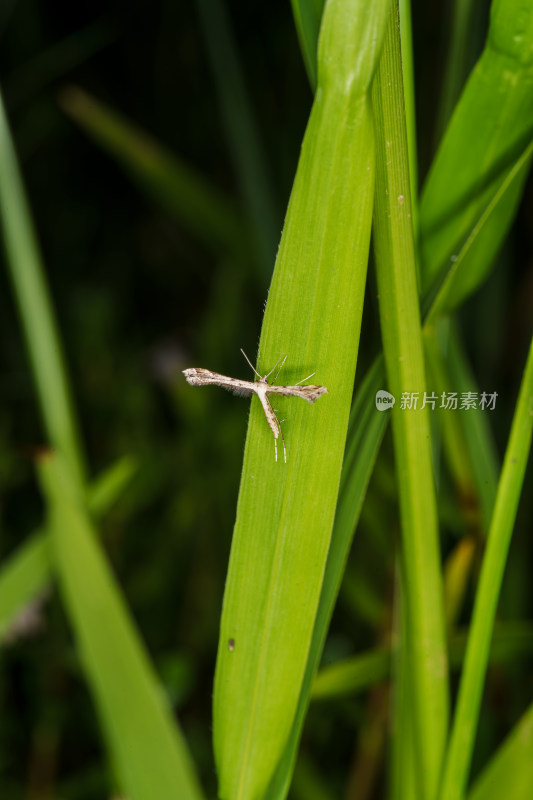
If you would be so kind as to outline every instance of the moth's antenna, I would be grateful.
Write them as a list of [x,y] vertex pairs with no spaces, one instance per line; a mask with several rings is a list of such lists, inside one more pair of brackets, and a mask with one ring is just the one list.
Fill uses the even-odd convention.
[[264,377],[265,380],[270,376],[280,362],[281,360],[281,363],[277,372],[272,382],[272,384],[274,384],[287,358],[287,355],[283,356],[285,357],[280,357],[270,372],[266,375]]
[[261,376],[254,367],[250,361],[248,357],[242,348],[241,347],[241,352],[245,358],[247,362],[257,377],[261,378]]

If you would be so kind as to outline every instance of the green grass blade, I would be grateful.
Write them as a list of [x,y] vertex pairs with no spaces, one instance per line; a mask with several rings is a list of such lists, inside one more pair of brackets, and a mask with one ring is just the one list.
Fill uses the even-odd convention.
[[70,388],[61,345],[45,275],[8,125],[3,102],[0,95],[0,219],[10,276],[13,284],[39,400],[40,407],[49,443],[63,453],[78,481],[82,484],[84,477],[84,467],[77,422],[75,418]]
[[391,800],[418,800],[422,796],[419,790],[420,781],[418,777],[417,743],[415,733],[415,720],[412,711],[414,705],[413,686],[410,664],[411,660],[408,643],[410,627],[407,617],[404,586],[405,576],[401,563],[397,563],[395,586],[393,625],[393,636],[399,645],[391,660],[391,672],[394,689],[391,703],[392,717],[391,727],[394,736],[391,757],[389,793]]
[[89,486],[87,492],[87,503],[89,511],[97,518],[101,518],[117,500],[120,496],[131,483],[138,470],[139,465],[135,459],[130,456],[124,456],[105,469]]
[[312,701],[357,692],[388,678],[390,669],[390,650],[375,650],[324,668],[318,674],[313,684],[312,691]]
[[8,99],[16,102],[17,106],[29,105],[42,90],[53,85],[56,81],[64,80],[66,75],[70,74],[79,66],[116,40],[117,34],[105,20],[101,19],[96,22],[85,25],[69,35],[64,36],[58,41],[23,61],[5,81],[5,94]]
[[342,469],[338,503],[313,635],[298,705],[290,735],[267,795],[268,800],[286,796],[295,763],[314,677],[320,661],[329,624],[339,590],[350,548],[359,518],[367,488],[388,421],[389,414],[375,411],[375,394],[386,384],[383,359],[377,359],[357,392],[350,414],[347,443]]
[[468,800],[519,800],[530,800],[533,786],[533,760],[531,756],[533,748],[533,706],[532,704],[513,729],[499,750],[478,778],[468,795]]
[[[497,455],[486,412],[479,408],[473,409],[466,414],[452,414],[438,407],[437,412],[442,431],[443,447],[458,496],[460,506],[471,530],[475,530],[484,536],[488,530],[495,500],[499,468]],[[462,392],[476,392],[476,379],[470,369],[457,332],[449,319],[441,320],[436,327],[425,325],[424,330],[428,369],[432,383],[439,397],[443,393],[457,392],[460,397]],[[444,337],[438,335],[444,323],[445,329]],[[445,349],[441,343],[441,338],[445,338]]]
[[[49,538],[46,531],[41,530],[34,533],[7,559],[0,565],[0,640],[9,627],[17,613],[48,587],[55,567],[51,558]],[[90,512],[97,518],[102,517],[129,484],[136,469],[135,461],[128,457],[124,457],[111,466],[87,488],[87,502]]]
[[473,64],[473,59],[471,53],[475,37],[474,20],[478,4],[476,0],[455,0],[446,7],[450,19],[449,30],[447,34],[447,49],[444,72],[440,94],[436,128],[439,138],[443,133],[462,90],[467,76]]
[[409,163],[409,170],[413,227],[415,242],[418,242],[418,219],[419,215],[418,204],[419,189],[418,182],[418,153],[416,123],[416,95],[415,90],[412,23],[411,4],[410,0],[400,0],[399,4],[400,16],[400,27],[403,81]]
[[270,276],[272,260],[278,243],[281,218],[275,198],[275,192],[267,159],[262,146],[260,132],[256,123],[246,87],[244,77],[226,8],[226,0],[197,0],[204,36],[211,65],[213,78],[217,89],[223,124],[241,194],[242,204],[246,210],[253,233],[259,260],[266,275]]
[[[496,193],[497,188],[531,141],[533,133],[533,57],[533,8],[521,0],[494,0],[491,11],[491,21],[486,47],[470,77],[455,110],[429,174],[421,199],[420,222],[423,291],[427,290],[455,257]],[[456,274],[452,293],[447,302],[455,306],[483,280],[508,229],[521,193],[527,171],[525,166],[507,192],[505,202],[499,203],[491,224],[484,226],[475,254],[471,253],[469,268]]]
[[325,0],[291,0],[292,9],[299,41],[311,88],[315,91],[317,84],[317,45],[321,21]]
[[[396,654],[396,649],[383,647],[343,660],[320,669],[313,682],[311,697],[313,701],[355,694],[369,688],[391,676],[391,660]],[[528,623],[502,623],[495,628],[490,649],[490,664],[511,664],[524,657],[533,654],[533,626]],[[468,634],[468,630],[460,630],[450,639],[449,658],[451,671],[461,670],[465,654]]]
[[[472,415],[460,415],[460,421],[472,471],[474,483],[481,510],[481,527],[484,532],[488,532],[496,496],[500,463],[495,443],[491,432],[487,415],[478,411]],[[476,391],[476,381],[468,363],[465,351],[456,328],[452,326],[447,357],[448,370],[452,384],[458,392]]]
[[319,86],[303,145],[266,310],[261,339],[262,370],[270,369],[282,353],[289,353],[289,368],[283,370],[283,383],[291,383],[316,370],[316,381],[330,390],[313,408],[293,398],[280,398],[276,405],[290,420],[285,428],[288,462],[274,462],[272,437],[257,401],[252,402],[232,551],[223,609],[214,698],[214,734],[221,798],[262,798],[286,744],[294,720],[312,636],[333,523],[355,371],[368,252],[373,190],[374,149],[368,92],[384,32],[388,2],[369,4],[358,0],[330,0],[323,16],[319,49]]
[[[364,380],[357,393],[350,414],[347,442],[342,470],[338,502],[326,577],[329,575],[330,563],[334,573],[336,590],[331,600],[330,614],[338,591],[342,574],[373,468],[390,416],[389,411],[377,411],[375,404],[376,393],[386,385],[385,363],[380,356],[374,363],[365,376]],[[337,545],[340,549],[339,558],[335,557]]]
[[397,401],[391,413],[400,503],[406,615],[412,697],[419,784],[422,797],[431,800],[436,794],[447,733],[448,696],[443,596],[428,408],[413,410],[400,408],[402,393],[420,392],[421,400],[426,389],[422,335],[418,299],[413,231],[410,213],[410,191],[399,34],[395,16],[388,30],[373,93],[376,122],[377,163],[374,226],[374,241],[382,334],[389,389]]
[[243,247],[249,247],[246,223],[233,207],[232,202],[192,169],[123,117],[77,87],[69,87],[60,94],[60,103],[62,108],[94,141],[117,161],[136,184],[162,207],[188,229],[190,233],[218,252],[221,246],[242,257]]
[[201,800],[202,794],[184,741],[174,721],[151,665],[109,568],[97,543],[96,537],[65,465],[57,455],[42,456],[39,467],[42,487],[48,503],[49,521],[53,550],[67,612],[74,628],[86,676],[96,701],[113,763],[117,771],[123,793],[134,800],[172,799]]
[[464,668],[462,673],[457,704],[446,759],[440,796],[441,800],[458,800],[463,797],[469,771],[487,666],[490,643],[499,594],[531,444],[533,425],[533,339],[532,341],[517,404],[498,488],[497,496],[477,590]]
[[0,640],[9,634],[9,628],[16,619],[17,615],[43,591],[48,587],[52,574],[52,567],[49,549],[48,537],[44,531],[39,531],[35,533],[8,558],[3,561],[0,570]]
[[515,214],[524,183],[530,168],[533,155],[533,142],[501,178],[501,182],[494,186],[494,193],[474,224],[458,253],[430,288],[424,299],[424,308],[428,308],[426,320],[431,325],[439,314],[451,312],[477,287],[485,276],[486,265],[490,266]]

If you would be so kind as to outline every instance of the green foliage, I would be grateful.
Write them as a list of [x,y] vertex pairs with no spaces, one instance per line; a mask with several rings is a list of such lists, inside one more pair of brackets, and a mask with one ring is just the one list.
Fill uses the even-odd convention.
[[[422,408],[416,413],[406,413],[398,402],[391,411],[401,519],[406,626],[405,635],[408,651],[410,704],[406,707],[413,723],[418,789],[422,796],[435,798],[447,735],[449,701],[442,582],[439,552],[436,497],[432,466],[429,408]],[[397,17],[391,18],[373,94],[378,144],[374,225],[374,241],[382,336],[389,389],[397,399],[411,392],[414,385],[422,395],[428,388],[425,377],[424,357],[411,207],[407,136],[403,98],[403,82]]]
[[60,456],[49,454],[41,457],[39,465],[43,491],[48,501],[49,515],[48,521],[54,560],[77,640],[83,665],[98,707],[109,748],[109,754],[118,775],[119,784],[127,794],[141,800],[153,797],[182,797],[186,800],[199,800],[202,796],[190,759],[145,653],[104,558],[95,540],[95,534],[83,509],[83,501]]

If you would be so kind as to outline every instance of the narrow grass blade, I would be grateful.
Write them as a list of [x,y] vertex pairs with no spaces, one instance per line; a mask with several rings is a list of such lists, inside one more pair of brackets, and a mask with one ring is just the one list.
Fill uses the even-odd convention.
[[[410,211],[410,189],[399,35],[395,14],[388,30],[373,93],[376,122],[377,163],[374,224],[374,242],[382,334],[389,389],[397,401],[391,413],[400,504],[407,638],[412,706],[417,756],[418,779],[421,796],[429,800],[436,795],[447,733],[448,709],[447,665],[442,581],[428,409],[422,403],[426,386],[422,337],[416,275],[414,241]],[[402,394],[419,393],[419,408],[401,408]]]
[[398,645],[391,657],[391,671],[393,687],[391,709],[392,713],[391,732],[393,746],[391,748],[389,792],[390,800],[420,800],[423,796],[420,787],[417,741],[418,737],[415,732],[416,722],[412,711],[415,701],[411,671],[411,659],[409,642],[410,626],[407,616],[404,585],[405,575],[401,562],[397,558],[393,614],[393,639]]
[[[498,459],[487,416],[488,412],[480,408],[472,409],[466,414],[451,414],[445,409],[439,407],[437,411],[442,432],[443,448],[456,489],[461,510],[470,530],[478,532],[480,536],[485,536],[488,530],[495,500],[498,474]],[[450,319],[440,319],[435,327],[426,324],[424,328],[428,370],[437,394],[456,392],[460,398],[462,392],[476,392],[476,380],[469,367],[455,326]],[[444,336],[440,336],[442,326],[446,328]],[[440,342],[444,337],[446,342],[445,349]]]
[[17,301],[42,415],[50,444],[57,448],[68,461],[77,481],[82,483],[84,479],[84,467],[77,422],[75,417],[63,354],[41,258],[21,178],[2,100],[0,95],[0,218],[7,257],[7,262]]
[[446,8],[447,16],[449,20],[446,42],[447,50],[440,94],[436,128],[438,137],[441,137],[458,100],[469,72],[479,51],[472,56],[472,51],[476,44],[475,29],[474,22],[479,4],[474,0],[454,0]]
[[41,593],[49,584],[52,574],[52,567],[49,549],[49,541],[44,531],[39,531],[35,533],[8,558],[3,561],[0,571],[0,641],[9,633],[9,629],[19,613]]
[[[408,149],[411,198],[411,209],[415,242],[418,242],[419,216],[418,202],[419,194],[417,133],[415,80],[411,4],[411,0],[399,0],[401,49],[402,55],[402,66],[404,97]],[[420,266],[417,259],[417,271]]]
[[172,799],[201,800],[202,794],[184,741],[174,721],[151,665],[108,566],[97,543],[97,539],[66,467],[59,456],[50,454],[42,457],[40,463],[40,479],[48,505],[50,530],[54,554],[66,608],[75,632],[86,676],[98,707],[112,761],[117,771],[123,793],[134,800]]
[[329,389],[313,408],[291,398],[280,398],[277,407],[289,419],[285,429],[288,463],[274,462],[272,437],[258,403],[252,402],[232,551],[225,595],[215,682],[214,735],[221,798],[262,798],[285,748],[293,724],[313,633],[335,511],[355,370],[368,252],[373,190],[374,150],[368,92],[383,37],[388,2],[366,3],[359,0],[331,0],[324,11],[319,48],[319,86],[303,145],[266,309],[260,345],[262,374],[287,352],[291,369],[283,369],[283,383],[292,383],[315,371],[314,380]]
[[272,260],[275,256],[281,221],[281,215],[276,203],[274,188],[260,133],[246,87],[244,77],[232,31],[225,0],[197,0],[203,31],[216,88],[227,142],[240,189],[242,205],[246,210],[249,226],[253,229],[258,259],[266,276],[270,276]]
[[[391,668],[398,649],[385,647],[360,654],[324,667],[318,673],[313,682],[311,697],[312,701],[357,694],[391,677]],[[533,626],[529,623],[503,623],[495,628],[490,649],[490,664],[511,664],[522,658],[533,654]],[[450,640],[449,655],[451,671],[459,671],[462,666],[466,650],[468,631],[463,629],[455,632]],[[470,558],[470,554],[465,554],[463,549],[462,557]]]
[[[17,613],[48,587],[54,572],[54,567],[50,552],[50,544],[48,534],[44,529],[34,533],[7,559],[0,566],[0,640]],[[89,511],[97,518],[101,517],[112,505],[130,482],[136,469],[135,461],[125,456],[109,468],[90,485],[87,491],[87,503]]]
[[533,339],[532,341],[514,417],[500,480],[488,539],[477,590],[466,656],[446,759],[440,796],[441,800],[458,800],[463,797],[469,771],[487,666],[490,643],[499,594],[531,444],[533,425]]
[[444,582],[446,625],[448,632],[454,629],[461,614],[469,586],[469,582],[475,561],[477,539],[470,535],[466,535],[459,540],[446,560],[444,572]]
[[342,468],[339,498],[313,634],[297,709],[289,738],[266,796],[267,800],[273,800],[287,795],[297,755],[302,730],[309,702],[314,677],[320,661],[330,621],[339,591],[351,545],[369,482],[390,414],[375,410],[375,393],[385,385],[385,373],[383,359],[377,359],[359,388],[350,415],[346,450]]
[[87,24],[37,53],[32,57],[27,58],[10,74],[5,83],[5,93],[10,109],[15,101],[18,107],[24,104],[29,105],[44,88],[52,86],[54,82],[64,79],[66,75],[71,74],[79,66],[109,45],[117,38],[118,33],[102,18],[95,22]]
[[472,789],[468,794],[468,800],[519,800],[530,800],[533,786],[533,760],[531,756],[533,748],[533,703],[513,729],[499,750],[493,757],[488,765],[477,779]]
[[318,674],[313,684],[311,697],[314,701],[344,694],[357,692],[388,678],[390,669],[390,652],[386,650],[375,650],[324,668]]
[[124,492],[131,483],[138,470],[139,465],[135,459],[130,456],[126,456],[119,459],[106,469],[92,481],[87,490],[87,503],[89,511],[97,518],[102,517]]
[[[494,255],[505,235],[515,214],[518,201],[526,178],[530,168],[533,155],[533,142],[525,150],[516,161],[502,176],[500,182],[493,187],[494,194],[489,199],[486,208],[480,210],[480,216],[475,221],[464,243],[432,285],[424,298],[423,310],[427,310],[426,319],[427,324],[432,324],[438,315],[451,312],[472,292],[478,287],[486,273],[486,265],[490,266],[494,261]],[[484,272],[478,271],[481,265]]]
[[314,93],[317,85],[317,48],[320,26],[325,0],[291,0],[292,9],[301,50],[311,87]]
[[[533,134],[533,62],[531,55],[533,36],[533,8],[521,0],[493,0],[490,27],[485,48],[469,79],[455,110],[431,169],[422,195],[420,212],[420,239],[422,263],[422,287],[425,293],[442,271],[446,271],[496,193],[497,188],[531,141]],[[507,191],[505,200],[494,209],[492,225],[485,225],[470,259],[469,268],[456,273],[453,288],[448,295],[446,305],[455,307],[480,284],[488,271],[508,229],[521,194],[530,161],[528,161]]]
[[[463,416],[460,417],[463,434],[472,469],[475,488],[481,512],[480,519],[482,531],[488,533],[496,496],[500,463],[496,447],[487,416],[480,411],[467,419]],[[447,364],[451,382],[459,392],[476,390],[476,381],[469,364],[457,328],[452,324],[448,345]]]
[[249,247],[246,223],[233,207],[231,201],[188,166],[127,120],[79,88],[72,86],[63,90],[59,99],[62,108],[99,146],[105,150],[118,162],[137,185],[168,212],[174,216],[195,236],[218,252],[221,246],[226,248],[242,257],[243,247]]

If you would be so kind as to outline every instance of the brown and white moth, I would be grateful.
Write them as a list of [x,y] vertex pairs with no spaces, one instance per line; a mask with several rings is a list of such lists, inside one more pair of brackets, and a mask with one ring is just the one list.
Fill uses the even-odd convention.
[[[280,423],[268,398],[269,394],[273,393],[285,396],[298,397],[312,403],[328,391],[326,387],[317,385],[300,385],[305,381],[312,377],[315,372],[300,381],[296,384],[288,386],[276,386],[275,382],[286,360],[287,356],[280,358],[271,371],[263,376],[257,372],[242,349],[240,349],[259,381],[247,381],[233,378],[201,368],[192,368],[184,370],[183,373],[188,383],[193,386],[216,385],[227,389],[238,395],[246,396],[257,395],[263,408],[267,422],[274,436],[275,458],[277,462],[277,439],[281,435],[284,451],[284,460],[286,464],[286,452],[285,443]],[[268,378],[280,364],[272,383],[268,383]]]

